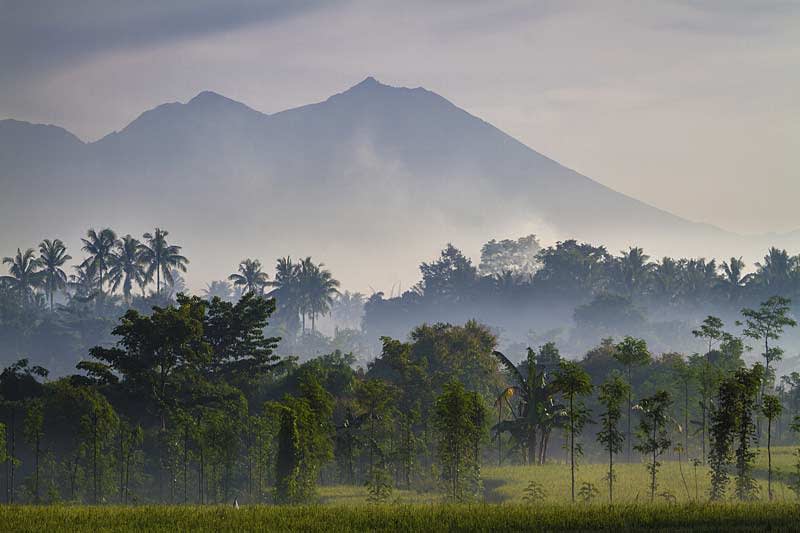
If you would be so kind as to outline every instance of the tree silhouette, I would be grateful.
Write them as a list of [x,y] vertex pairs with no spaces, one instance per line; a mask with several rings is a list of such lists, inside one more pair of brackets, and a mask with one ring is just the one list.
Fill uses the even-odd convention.
[[132,297],[131,295],[134,284],[141,286],[145,283],[145,266],[142,259],[141,246],[141,242],[137,239],[128,234],[118,241],[109,271],[109,281],[112,287],[110,291],[115,292],[121,285],[125,302],[130,305]]
[[141,246],[141,259],[147,265],[146,275],[151,278],[155,274],[156,282],[156,293],[161,294],[162,276],[167,283],[172,283],[173,277],[171,273],[173,269],[186,273],[189,260],[180,254],[181,246],[168,244],[166,238],[170,233],[157,227],[153,233],[145,233],[143,236],[146,242]]
[[49,240],[45,239],[39,246],[40,255],[39,260],[42,270],[43,284],[48,298],[51,312],[54,308],[54,296],[55,292],[66,289],[67,276],[63,268],[64,264],[72,258],[67,253],[66,248],[60,239]]
[[40,260],[34,257],[34,249],[28,249],[23,252],[18,248],[16,255],[12,257],[3,257],[3,263],[9,265],[9,275],[0,277],[3,280],[9,283],[17,291],[21,302],[27,303],[32,302],[33,290],[41,285],[43,278],[43,273],[39,270],[41,265]]
[[262,271],[262,267],[260,261],[251,259],[245,259],[239,263],[238,273],[231,274],[228,279],[235,286],[243,288],[245,293],[252,293],[258,295],[262,294],[264,288],[267,284],[269,278],[267,274]]
[[113,262],[113,254],[117,239],[115,232],[108,228],[98,231],[94,229],[87,230],[87,237],[82,239],[83,245],[82,250],[90,255],[81,264],[87,271],[91,275],[97,273],[98,277],[98,288],[101,298],[104,296],[104,285],[107,280],[105,276],[110,266]]

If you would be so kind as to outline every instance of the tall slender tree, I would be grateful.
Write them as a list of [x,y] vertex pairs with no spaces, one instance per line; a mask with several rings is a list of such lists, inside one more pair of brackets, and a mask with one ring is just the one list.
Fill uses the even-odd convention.
[[99,231],[92,229],[88,230],[86,238],[82,239],[83,245],[82,250],[90,255],[82,262],[82,266],[91,274],[97,273],[98,277],[98,288],[101,299],[104,295],[104,286],[107,280],[106,274],[113,261],[113,255],[117,240],[116,233],[108,227]]
[[700,400],[701,416],[701,444],[702,456],[704,463],[706,456],[707,424],[708,416],[708,403],[710,398],[712,383],[712,367],[710,358],[714,347],[726,337],[723,328],[724,324],[720,318],[709,315],[704,320],[699,329],[693,330],[692,333],[696,338],[701,339],[707,342],[707,349],[700,370],[701,402]]
[[755,340],[763,341],[764,347],[763,357],[765,362],[764,369],[764,380],[761,384],[760,397],[763,397],[766,385],[766,381],[770,375],[770,364],[775,361],[781,361],[783,351],[779,346],[770,346],[770,341],[777,341],[783,333],[785,327],[795,327],[798,323],[789,315],[791,300],[781,296],[772,296],[762,303],[758,309],[742,309],[742,314],[745,318],[743,334]]
[[672,402],[669,392],[661,390],[649,397],[643,398],[637,406],[641,414],[638,436],[639,441],[635,449],[644,455],[650,456],[647,468],[651,478],[650,483],[650,500],[654,501],[657,488],[657,474],[661,464],[658,458],[670,448],[671,444],[667,425],[669,421],[669,409]]
[[597,438],[607,451],[609,460],[607,477],[609,490],[609,503],[613,503],[613,487],[616,476],[614,469],[614,455],[621,451],[625,436],[619,429],[618,425],[622,415],[621,407],[627,396],[629,385],[618,375],[612,375],[600,387],[599,399],[604,408],[601,418],[601,429],[598,433]]
[[67,252],[66,247],[60,239],[49,240],[45,239],[39,246],[40,255],[39,260],[42,269],[43,283],[44,288],[47,295],[51,311],[54,311],[54,294],[58,291],[65,290],[67,282],[67,276],[62,267],[72,258]]
[[580,400],[580,397],[590,394],[592,390],[592,385],[590,376],[580,365],[572,361],[562,360],[554,381],[554,386],[567,400],[567,412],[568,424],[567,429],[569,440],[570,468],[571,478],[571,493],[572,501],[575,502],[575,473],[576,463],[575,459],[576,453],[582,456],[582,448],[579,443],[576,447],[576,437],[580,435],[584,426],[588,420],[588,411]]
[[147,265],[146,275],[151,278],[154,274],[156,281],[156,293],[160,295],[162,288],[162,277],[166,282],[171,284],[173,279],[172,273],[173,269],[183,272],[187,272],[188,259],[180,254],[181,246],[171,245],[167,242],[168,231],[156,227],[153,233],[146,233],[142,236],[146,242],[141,245],[141,259]]
[[632,458],[631,451],[631,444],[632,398],[633,387],[632,380],[632,370],[634,366],[641,366],[647,364],[651,359],[651,355],[649,351],[645,340],[628,336],[615,346],[614,354],[614,358],[624,366],[626,371],[627,381],[629,387],[627,393],[627,429],[626,433],[627,445],[627,461],[631,462]]
[[145,266],[142,259],[141,246],[141,242],[137,239],[128,234],[117,242],[116,248],[109,271],[109,281],[111,284],[111,291],[115,292],[121,285],[124,298],[126,303],[130,305],[132,298],[132,292],[134,285],[140,285],[144,282],[145,276]]

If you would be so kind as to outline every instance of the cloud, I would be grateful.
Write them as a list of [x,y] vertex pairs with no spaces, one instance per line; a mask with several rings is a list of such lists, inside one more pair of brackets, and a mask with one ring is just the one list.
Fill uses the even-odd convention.
[[223,2],[212,0],[139,0],[134,2],[123,0],[81,0],[66,2],[62,0],[0,0],[0,79],[35,73],[82,59],[98,52],[159,44],[200,37],[249,25],[274,23],[312,10],[322,3],[318,0],[227,0]]

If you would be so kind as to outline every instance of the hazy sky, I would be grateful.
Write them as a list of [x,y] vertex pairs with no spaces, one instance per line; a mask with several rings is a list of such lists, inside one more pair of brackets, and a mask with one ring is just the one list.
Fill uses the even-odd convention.
[[204,89],[214,90],[268,113],[323,99],[371,75],[388,84],[427,87],[558,161],[620,191],[690,219],[708,222],[739,232],[786,231],[800,226],[800,2],[758,0],[573,2],[563,0],[507,2],[429,1],[228,1],[0,0],[0,116],[61,125],[88,141],[128,124],[141,112],[165,101],[184,101]]

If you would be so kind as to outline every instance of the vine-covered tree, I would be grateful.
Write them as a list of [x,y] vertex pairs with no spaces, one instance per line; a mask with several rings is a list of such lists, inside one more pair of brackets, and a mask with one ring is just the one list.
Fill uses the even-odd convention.
[[451,381],[444,385],[442,394],[436,399],[434,410],[434,426],[437,431],[437,456],[441,466],[443,479],[448,485],[448,496],[455,501],[464,501],[473,498],[480,487],[479,466],[474,455],[475,442],[480,440],[485,430],[483,423],[486,419],[486,410],[481,398],[476,393],[466,391],[462,384],[456,381]]

